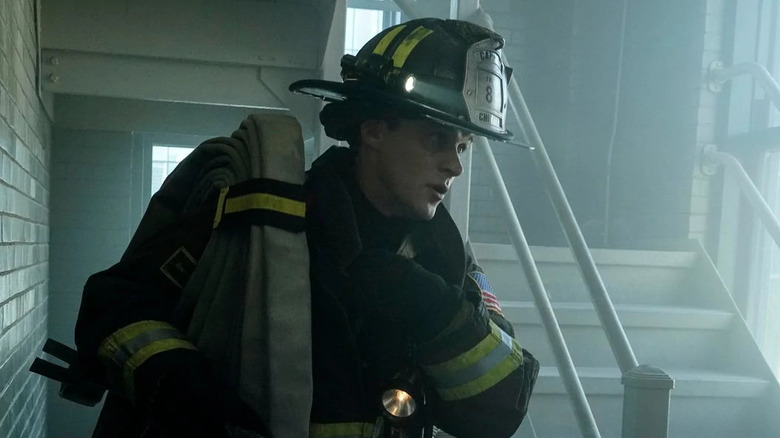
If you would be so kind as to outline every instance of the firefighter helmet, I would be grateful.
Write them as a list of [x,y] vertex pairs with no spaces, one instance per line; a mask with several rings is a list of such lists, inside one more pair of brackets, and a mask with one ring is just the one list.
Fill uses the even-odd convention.
[[[356,55],[344,55],[341,60],[341,82],[321,80],[301,80],[290,85],[290,91],[311,95],[333,103],[358,104],[362,110],[355,116],[364,120],[370,114],[381,114],[383,109],[392,108],[393,112],[411,117],[423,117],[496,140],[506,141],[512,138],[512,133],[506,129],[506,114],[508,98],[507,85],[512,69],[505,65],[502,50],[504,39],[495,32],[465,21],[426,18],[411,21],[385,29],[364,45]],[[349,139],[342,129],[329,129],[326,124],[326,131],[332,138]],[[320,114],[324,125],[327,120]]]

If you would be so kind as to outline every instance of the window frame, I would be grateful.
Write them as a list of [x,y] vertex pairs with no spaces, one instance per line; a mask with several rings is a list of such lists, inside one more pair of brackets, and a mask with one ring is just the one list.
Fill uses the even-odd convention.
[[[780,352],[780,346],[767,347],[769,342],[776,344],[780,339],[772,340],[765,333],[768,321],[766,307],[772,291],[766,285],[771,281],[761,276],[771,274],[771,267],[767,268],[767,257],[775,243],[744,198],[731,177],[724,177],[720,200],[721,206],[717,236],[718,245],[717,258],[719,270],[757,343],[766,356],[776,374],[780,374],[780,354],[769,358],[769,351]],[[748,77],[740,77],[728,82],[728,102],[721,116],[718,148],[735,156],[771,206],[775,207],[776,216],[780,216],[780,205],[773,206],[768,189],[774,183],[780,191],[779,175],[770,173],[780,171],[780,161],[770,165],[767,156],[780,152],[780,112],[775,108],[760,85]],[[749,62],[755,62],[765,66],[776,79],[780,76],[780,0],[770,0],[762,2],[734,2],[725,14],[734,21],[725,25],[730,32],[731,47],[724,48],[723,57],[732,65]]]
[[[407,20],[408,19],[403,13],[403,12],[394,1],[388,0],[347,0],[347,11],[350,9],[357,9],[377,11],[382,11],[382,30]],[[346,28],[345,31],[345,52],[347,52],[347,45],[346,36],[348,33]],[[364,42],[358,46],[362,46],[365,42]]]
[[205,141],[216,136],[163,133],[133,132],[133,149],[132,154],[133,166],[132,195],[130,200],[131,222],[132,228],[136,228],[148,206],[151,198],[153,146],[162,145],[176,147],[189,147],[193,149]]

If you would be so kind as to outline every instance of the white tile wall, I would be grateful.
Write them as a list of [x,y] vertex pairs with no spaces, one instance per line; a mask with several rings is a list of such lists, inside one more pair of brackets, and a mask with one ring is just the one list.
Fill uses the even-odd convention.
[[50,122],[40,105],[34,85],[36,57],[34,15],[34,0],[2,0],[0,4],[0,437],[41,437],[46,435],[45,380],[27,371],[32,359],[39,352],[47,333],[49,211],[48,206],[48,185]]

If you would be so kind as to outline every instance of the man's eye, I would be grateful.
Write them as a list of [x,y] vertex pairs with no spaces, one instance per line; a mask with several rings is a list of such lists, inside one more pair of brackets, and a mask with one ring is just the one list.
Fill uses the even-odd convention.
[[460,154],[464,153],[467,149],[467,145],[464,143],[462,143],[458,145],[457,149],[457,153]]

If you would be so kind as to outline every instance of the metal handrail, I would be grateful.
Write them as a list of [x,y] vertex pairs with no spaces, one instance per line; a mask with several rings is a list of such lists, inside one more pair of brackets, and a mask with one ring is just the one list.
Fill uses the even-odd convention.
[[572,211],[565,194],[514,76],[510,83],[510,96],[515,103],[514,107],[518,121],[526,130],[536,166],[541,172],[547,191],[570,246],[572,252],[585,282],[615,358],[623,374],[639,365],[625,333],[590,252]]
[[[585,282],[588,287],[593,303],[606,334],[608,341],[622,373],[638,368],[638,364],[627,338],[580,230],[516,80],[512,77],[509,91],[510,103],[519,125],[529,139],[534,161],[542,174],[547,190]],[[600,438],[600,434],[550,302],[494,156],[487,140],[483,137],[478,137],[477,142],[486,160],[503,209],[508,221],[507,225],[513,245],[520,260],[555,357],[558,369],[570,399],[580,431],[584,437]],[[481,25],[492,28],[492,21],[479,5],[479,0],[471,0],[474,16],[482,17],[485,21]],[[409,18],[417,18],[415,6],[407,0],[394,0]]]
[[477,144],[490,170],[493,184],[500,198],[500,202],[503,212],[508,219],[506,224],[514,247],[524,271],[543,325],[552,349],[565,389],[569,395],[573,411],[582,435],[586,437],[601,437],[599,432],[561,330],[550,301],[535,263],[528,243],[523,232],[491,148],[484,137],[477,137]]
[[[528,138],[533,149],[532,154],[535,163],[542,175],[547,191],[571,248],[572,252],[590,292],[591,298],[605,332],[614,356],[622,373],[624,373],[636,367],[638,363],[598,271],[557,176],[514,75],[509,84],[510,107],[515,115],[517,122]],[[409,18],[417,17],[415,6],[409,0],[394,0]],[[474,12],[480,12],[480,16],[490,18],[479,5],[479,1],[474,1]],[[492,20],[488,19],[480,25],[492,28]],[[512,214],[509,222],[517,222],[516,215]],[[481,148],[485,151],[489,150],[489,146]],[[521,249],[516,249],[519,253]]]
[[709,87],[712,91],[719,92],[723,83],[738,76],[748,74],[754,77],[764,90],[769,98],[776,108],[780,109],[780,86],[764,66],[754,62],[741,63],[724,68],[723,63],[718,61],[711,64],[709,70]]
[[[523,232],[497,163],[487,140],[481,136],[476,140],[490,169],[494,187],[499,195],[512,242],[524,271],[543,325],[549,340],[564,387],[568,394],[575,418],[582,436],[588,438],[600,438],[600,434],[589,404],[550,301],[535,263],[528,243]],[[529,126],[539,141],[537,146],[544,148],[518,86],[514,81],[515,94],[510,89],[510,101],[517,114],[524,114],[530,124],[520,124],[521,128]],[[481,17],[481,25],[492,29],[492,20],[479,5],[479,0],[472,0],[466,9],[463,4],[458,5],[459,13],[469,9],[472,17]],[[408,1],[396,0],[396,2],[406,15],[412,18],[416,16],[414,7]],[[549,169],[554,173],[550,164]]]
[[[709,166],[719,164],[730,170],[735,177],[742,192],[756,212],[772,238],[779,247],[780,245],[780,224],[769,206],[737,158],[727,153],[717,151],[714,145],[708,145],[702,152],[702,165]],[[714,91],[721,91],[722,84],[729,80],[741,75],[748,74],[754,77],[777,109],[780,109],[780,85],[763,65],[753,62],[737,64],[726,68],[721,62],[715,62],[710,65],[708,80],[710,88]]]
[[721,165],[732,173],[736,180],[743,194],[756,212],[765,227],[776,244],[780,247],[780,223],[770,207],[737,158],[730,154],[718,151],[711,146],[704,149],[702,156],[704,165]]

